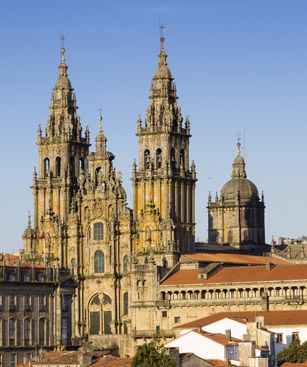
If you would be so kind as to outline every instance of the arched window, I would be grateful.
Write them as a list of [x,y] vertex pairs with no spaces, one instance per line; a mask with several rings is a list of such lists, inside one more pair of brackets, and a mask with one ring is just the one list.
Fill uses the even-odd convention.
[[162,151],[159,147],[159,149],[157,149],[156,154],[156,168],[158,169],[162,167]]
[[112,310],[112,299],[106,294],[104,293],[99,295],[95,295],[89,305],[89,330],[91,335],[98,335],[102,333],[105,334],[111,334]]
[[100,250],[99,250],[95,252],[94,259],[94,272],[97,273],[103,273],[104,271],[104,253]]
[[94,223],[94,228],[93,226],[94,232],[94,240],[103,240],[103,234],[104,236],[103,229],[104,231],[103,224],[102,222],[96,222],[98,223]]
[[58,157],[56,159],[55,169],[56,175],[57,177],[61,176],[61,159],[62,158]]
[[70,158],[70,173],[73,178],[75,175],[75,159],[72,155]]
[[23,336],[24,341],[24,345],[27,346],[30,344],[30,320],[31,319],[28,318],[24,319],[24,338]]
[[128,257],[126,254],[123,258],[123,272],[126,273],[128,272]]
[[49,175],[50,165],[49,159],[47,158],[45,158],[44,161],[44,175],[45,177]]
[[123,296],[123,313],[124,315],[128,315],[128,292],[125,292]]
[[175,149],[173,148],[171,148],[170,154],[171,164],[171,168],[174,169],[176,168],[176,162]]
[[243,232],[243,241],[247,241],[248,239],[248,232],[249,231],[245,230]]
[[150,152],[147,148],[144,152],[144,165],[145,169],[149,169],[150,167]]
[[185,153],[183,149],[180,150],[180,155],[179,160],[180,158],[180,164],[184,165],[185,159]]

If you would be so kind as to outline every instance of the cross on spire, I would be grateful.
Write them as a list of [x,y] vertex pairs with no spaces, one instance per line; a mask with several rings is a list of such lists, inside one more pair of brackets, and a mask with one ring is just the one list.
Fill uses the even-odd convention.
[[165,41],[164,34],[165,26],[162,24],[160,24],[160,38],[161,48],[164,48],[164,39]]
[[65,38],[64,34],[62,34],[60,39],[61,41],[61,48],[64,48],[64,43],[66,38]]

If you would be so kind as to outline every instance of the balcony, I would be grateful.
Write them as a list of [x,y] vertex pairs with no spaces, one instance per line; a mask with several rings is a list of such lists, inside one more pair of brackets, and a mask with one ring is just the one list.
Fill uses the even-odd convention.
[[156,300],[155,303],[155,305],[158,309],[165,308],[169,309],[171,307],[170,302],[169,300]]
[[173,330],[159,330],[161,331],[153,330],[133,330],[131,334],[133,338],[137,339],[138,338],[158,338],[163,337],[170,338],[175,336],[175,334]]
[[289,295],[285,297],[285,299],[288,303],[289,304],[297,304],[301,305],[304,304],[304,299],[303,295]]

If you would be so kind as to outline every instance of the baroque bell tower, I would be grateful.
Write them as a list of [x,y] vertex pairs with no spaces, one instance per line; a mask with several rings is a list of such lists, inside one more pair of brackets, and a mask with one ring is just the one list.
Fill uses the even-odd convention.
[[25,241],[25,252],[37,258],[41,256],[50,262],[54,261],[62,266],[66,266],[65,256],[67,236],[67,222],[70,211],[75,205],[75,196],[78,189],[78,176],[82,172],[86,175],[88,170],[89,132],[87,128],[83,137],[82,129],[77,110],[76,98],[67,73],[68,68],[65,61],[65,48],[61,47],[61,61],[59,67],[59,75],[52,93],[50,104],[50,112],[44,133],[39,125],[37,139],[39,157],[38,172],[34,171],[32,189],[34,198],[33,229],[35,234],[31,241]]
[[167,260],[169,266],[176,262],[178,254],[194,251],[195,228],[195,194],[196,172],[194,161],[190,166],[189,158],[190,121],[187,116],[184,125],[180,107],[177,103],[177,95],[175,83],[167,63],[167,57],[164,45],[163,33],[160,39],[160,49],[158,66],[152,80],[149,98],[150,102],[146,115],[144,124],[138,117],[137,128],[139,162],[138,166],[134,162],[132,176],[134,199],[134,215],[137,237],[135,241],[134,253],[140,253],[149,252],[155,255],[156,259],[161,262]]

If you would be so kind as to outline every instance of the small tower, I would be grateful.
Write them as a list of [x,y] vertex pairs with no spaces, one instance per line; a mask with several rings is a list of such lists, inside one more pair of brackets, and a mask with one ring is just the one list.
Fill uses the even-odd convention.
[[259,198],[258,190],[254,183],[246,178],[245,162],[241,154],[241,146],[239,142],[237,145],[237,155],[232,166],[232,174],[231,178],[223,187],[219,196],[213,202],[211,198],[208,201],[208,234],[209,244],[229,245],[244,249],[252,249],[256,244],[256,248],[265,244],[265,231],[264,214],[265,208],[263,196]]
[[132,176],[134,199],[134,217],[136,224],[137,237],[134,246],[134,253],[147,252],[156,253],[155,257],[160,262],[166,258],[170,266],[175,262],[179,253],[190,252],[194,250],[195,225],[195,193],[196,171],[194,162],[190,165],[189,156],[190,122],[188,116],[184,124],[180,108],[177,102],[177,95],[175,83],[167,63],[167,57],[164,45],[164,39],[163,34],[160,39],[160,49],[158,66],[152,80],[149,99],[150,103],[143,123],[140,116],[137,122],[137,132],[139,151],[138,167],[134,163]]

